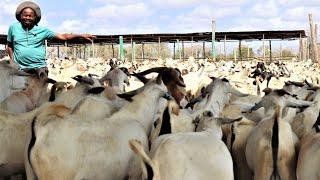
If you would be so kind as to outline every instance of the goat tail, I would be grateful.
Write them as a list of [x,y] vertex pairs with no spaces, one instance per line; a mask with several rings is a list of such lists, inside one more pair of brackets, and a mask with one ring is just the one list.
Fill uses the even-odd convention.
[[142,173],[143,179],[152,180],[154,176],[154,172],[155,167],[154,164],[150,158],[146,153],[140,141],[136,140],[129,140],[129,143],[130,147],[135,154],[139,157],[141,163],[142,169]]
[[27,178],[30,179],[34,180],[38,179],[35,172],[34,172],[32,163],[31,162],[31,152],[36,142],[35,127],[36,121],[36,117],[32,120],[31,127],[31,137],[29,141],[27,152],[27,155],[25,161],[26,170]]
[[280,107],[277,107],[274,118],[274,124],[272,130],[272,140],[271,144],[272,148],[273,166],[273,171],[274,179],[276,179],[277,175],[277,161],[278,157],[279,141],[279,125],[280,109],[281,111]]

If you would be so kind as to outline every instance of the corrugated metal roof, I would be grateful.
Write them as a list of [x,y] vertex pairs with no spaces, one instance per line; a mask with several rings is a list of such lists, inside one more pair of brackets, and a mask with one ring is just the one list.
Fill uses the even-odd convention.
[[[159,37],[161,42],[168,42],[172,43],[178,41],[176,40],[182,41],[186,41],[191,42],[192,40],[195,42],[211,42],[212,36],[212,32],[199,32],[195,33],[189,33],[167,34],[135,34],[113,35],[96,35],[97,38],[94,41],[94,43],[110,44],[114,43],[115,44],[119,44],[119,36],[123,36],[124,43],[131,43],[131,41],[138,43],[155,43],[159,42]],[[264,39],[296,39],[301,37],[303,38],[307,36],[304,30],[287,30],[285,31],[253,31],[231,32],[216,32],[215,37],[216,41],[222,41],[226,38],[228,40],[262,40],[264,35]],[[91,43],[84,39],[75,39],[70,41],[69,39],[68,44],[86,44]],[[54,40],[50,40],[48,45],[62,45],[66,43],[64,41]],[[0,44],[6,44],[6,35],[0,35]]]

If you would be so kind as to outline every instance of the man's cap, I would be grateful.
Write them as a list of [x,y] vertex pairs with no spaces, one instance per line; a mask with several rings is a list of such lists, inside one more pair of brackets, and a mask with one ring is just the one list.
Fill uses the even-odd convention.
[[35,23],[38,24],[41,18],[41,12],[40,7],[35,3],[30,1],[26,1],[24,2],[23,2],[17,7],[16,12],[16,18],[19,22],[20,20],[20,15],[23,9],[28,8],[34,9],[32,10],[34,11],[36,15],[36,19]]

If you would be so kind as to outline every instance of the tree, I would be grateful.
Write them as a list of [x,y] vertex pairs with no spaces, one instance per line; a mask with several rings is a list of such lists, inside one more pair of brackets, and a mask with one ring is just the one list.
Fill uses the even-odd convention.
[[[248,50],[249,52],[249,57],[253,57],[255,55],[253,49],[243,45],[242,47],[241,45],[241,56],[243,60],[248,58]],[[239,48],[237,48],[237,58],[238,58],[240,53]]]

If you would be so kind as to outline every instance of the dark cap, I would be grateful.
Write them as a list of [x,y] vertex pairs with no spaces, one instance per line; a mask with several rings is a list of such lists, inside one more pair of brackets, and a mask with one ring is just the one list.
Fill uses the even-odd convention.
[[16,18],[19,22],[20,20],[20,15],[23,9],[28,8],[30,8],[35,12],[36,16],[36,22],[34,23],[38,24],[41,18],[41,12],[40,7],[35,3],[30,1],[26,1],[24,2],[23,2],[17,7],[16,12]]

